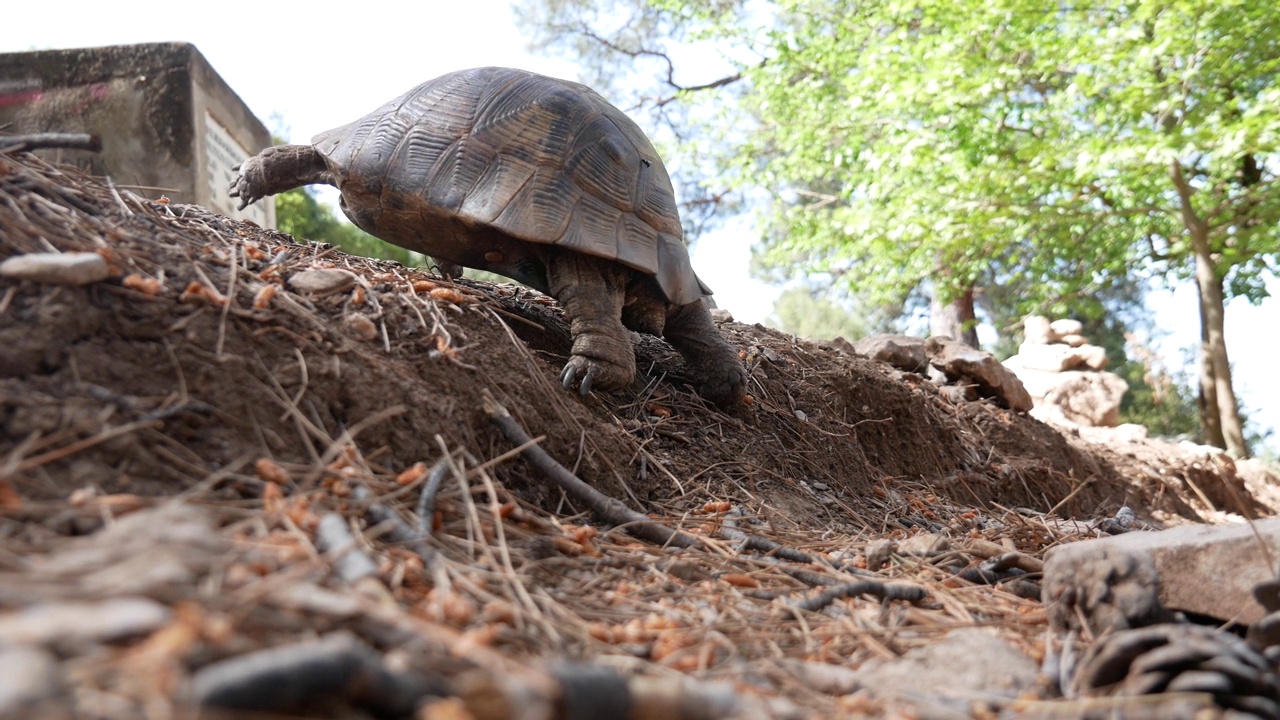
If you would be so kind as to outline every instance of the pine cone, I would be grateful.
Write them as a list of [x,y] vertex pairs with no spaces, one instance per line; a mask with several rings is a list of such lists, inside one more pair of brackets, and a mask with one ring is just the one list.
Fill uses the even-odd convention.
[[1181,692],[1210,693],[1218,706],[1273,720],[1280,720],[1280,683],[1274,666],[1256,649],[1235,635],[1204,626],[1177,624],[1161,624],[1143,628],[1118,631],[1099,640],[1083,656],[1072,681],[1072,687],[1077,693],[1087,696],[1107,695],[1134,696]]
[[1280,578],[1258,583],[1253,590],[1254,597],[1268,613],[1250,626],[1246,637],[1249,644],[1259,651],[1275,666],[1280,666]]

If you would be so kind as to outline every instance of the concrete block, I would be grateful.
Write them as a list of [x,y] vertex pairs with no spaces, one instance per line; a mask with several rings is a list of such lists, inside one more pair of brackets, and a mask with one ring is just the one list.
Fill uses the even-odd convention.
[[88,132],[101,137],[103,151],[45,150],[36,152],[48,159],[77,165],[93,174],[110,176],[115,183],[152,199],[164,194],[174,202],[198,204],[231,217],[249,219],[265,227],[275,227],[274,204],[267,199],[238,212],[228,193],[232,167],[272,143],[269,132],[192,44],[186,43],[158,43],[0,54],[0,127],[13,134],[44,132]]
[[[1249,524],[1187,526],[1156,532],[1134,532],[1112,537],[1065,544],[1051,549],[1047,555],[1044,584],[1068,585],[1083,565],[1110,564],[1115,566],[1113,577],[1128,576],[1127,567],[1153,561],[1159,580],[1158,598],[1165,608],[1205,615],[1227,621],[1249,624],[1263,617],[1263,609],[1252,597],[1252,588],[1259,582],[1275,578],[1275,571],[1270,567],[1269,558],[1280,558],[1280,518],[1272,518]],[[1264,553],[1259,538],[1269,550]]]

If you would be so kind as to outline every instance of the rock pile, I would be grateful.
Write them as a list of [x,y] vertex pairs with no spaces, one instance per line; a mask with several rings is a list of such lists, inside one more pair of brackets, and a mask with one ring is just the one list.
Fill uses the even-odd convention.
[[834,348],[887,363],[903,371],[923,375],[937,384],[942,392],[954,402],[974,401],[980,398],[989,398],[1016,412],[1027,412],[1033,408],[1032,399],[1015,374],[1004,366],[990,353],[943,336],[923,338],[891,334],[881,334],[863,338],[852,344],[840,337],[830,343]]
[[1078,320],[1061,319],[1051,322],[1042,316],[1029,316],[1024,320],[1025,338],[1017,354],[1004,361],[1004,366],[1016,374],[1035,402],[1031,414],[1042,421],[1059,424],[1083,426],[1114,427],[1118,422],[1120,404],[1128,384],[1118,375],[1105,371],[1108,360],[1105,348],[1090,344],[1082,334],[1083,326]]

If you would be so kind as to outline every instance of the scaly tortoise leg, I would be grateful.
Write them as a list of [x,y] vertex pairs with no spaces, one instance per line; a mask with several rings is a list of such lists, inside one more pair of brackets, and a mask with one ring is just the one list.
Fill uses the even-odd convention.
[[670,309],[665,325],[664,336],[681,354],[701,384],[698,390],[699,394],[722,407],[732,407],[741,403],[745,398],[747,376],[738,354],[714,325],[707,306],[700,300]]
[[234,168],[238,175],[231,181],[230,196],[240,198],[239,209],[243,209],[259,199],[309,184],[323,184],[336,185],[336,180],[323,157],[311,145],[282,145],[269,147]]
[[561,373],[561,382],[566,389],[577,386],[584,397],[593,389],[610,390],[628,386],[634,381],[636,370],[634,350],[629,332],[620,321],[629,271],[611,262],[570,252],[551,253],[546,264],[550,294],[559,301],[569,322],[573,340],[572,355]]

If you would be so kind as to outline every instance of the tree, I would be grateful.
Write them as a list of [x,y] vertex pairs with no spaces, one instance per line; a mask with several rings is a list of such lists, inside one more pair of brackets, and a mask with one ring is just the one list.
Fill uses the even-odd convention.
[[387,243],[364,232],[346,220],[338,218],[330,207],[320,203],[309,188],[296,188],[275,196],[276,219],[278,229],[297,238],[330,243],[354,255],[393,260],[407,266],[424,265],[423,255]]
[[[1279,5],[1269,0],[1141,0],[1049,5],[1031,0],[874,0],[852,4],[816,0],[647,0],[619,0],[620,7],[641,9],[645,27],[663,29],[679,44],[695,41],[727,45],[738,82],[670,93],[674,100],[702,110],[686,117],[728,120],[711,142],[695,143],[694,152],[715,154],[719,175],[726,186],[763,197],[761,264],[787,274],[826,273],[872,301],[903,296],[903,288],[926,287],[938,305],[961,305],[984,286],[1016,285],[1019,312],[1094,294],[1114,285],[1154,276],[1195,283],[1200,299],[1200,419],[1208,442],[1247,456],[1223,329],[1224,299],[1238,294],[1259,301],[1280,254],[1280,83]],[[577,29],[558,46],[582,43],[663,64],[675,55],[671,41],[627,27],[612,39],[589,23],[606,15],[578,12],[585,0],[543,0],[562,28]]]
[[838,337],[853,341],[869,334],[869,321],[850,307],[848,302],[840,302],[821,295],[816,295],[811,288],[797,287],[784,291],[775,302],[772,316],[768,322],[774,327],[803,338],[815,340],[828,340]]

